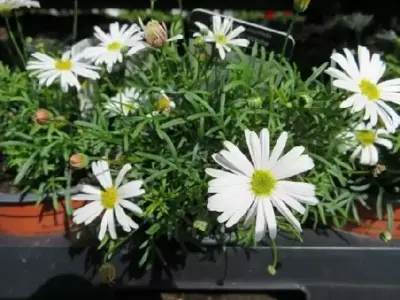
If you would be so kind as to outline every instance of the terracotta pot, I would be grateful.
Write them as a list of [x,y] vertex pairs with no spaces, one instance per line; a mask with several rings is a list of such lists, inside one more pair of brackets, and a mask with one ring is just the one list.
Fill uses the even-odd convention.
[[[64,201],[59,201],[58,210],[54,210],[53,206],[51,202],[42,203],[38,205],[32,201],[20,203],[15,203],[15,201],[0,201],[0,234],[4,233],[12,235],[21,235],[25,236],[38,235],[44,235],[56,233],[63,233],[68,227],[71,221],[67,218]],[[72,208],[76,209],[84,205],[84,201],[72,201]]]
[[[350,223],[345,226],[344,230],[360,234],[369,236],[375,238],[379,238],[381,232],[387,231],[387,215],[384,215],[382,220],[378,220],[376,209],[372,208],[369,210],[362,206],[358,208],[359,216],[361,220],[361,224],[354,223]],[[393,239],[400,239],[400,205],[393,205],[394,216],[393,219],[393,229],[391,233]]]

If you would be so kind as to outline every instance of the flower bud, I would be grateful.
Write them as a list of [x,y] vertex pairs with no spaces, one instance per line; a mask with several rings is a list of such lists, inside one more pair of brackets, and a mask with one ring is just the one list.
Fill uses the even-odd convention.
[[276,270],[274,266],[270,265],[267,267],[267,269],[268,273],[272,276],[276,275]]
[[296,11],[300,12],[304,12],[308,7],[310,3],[310,0],[294,0],[294,7]]
[[68,121],[66,117],[62,116],[57,116],[54,121],[55,121],[56,128],[58,128],[58,129],[63,127],[68,124]]
[[39,125],[44,125],[49,122],[50,118],[50,113],[48,110],[44,109],[40,109],[35,113],[34,118],[34,122]]
[[199,61],[201,62],[205,62],[209,57],[208,53],[204,52],[203,52],[199,54]]
[[262,99],[258,96],[254,97],[252,97],[247,99],[247,105],[252,108],[261,108],[262,106]]
[[204,47],[205,43],[205,40],[203,36],[197,36],[193,41],[194,46],[200,48]]
[[388,231],[384,231],[386,232],[382,232],[380,235],[381,241],[382,239],[385,243],[390,241],[392,238],[392,234]]
[[160,23],[157,21],[152,20],[148,22],[144,30],[145,34],[146,43],[153,47],[157,48],[161,48],[162,47],[167,43],[168,39],[168,31],[165,23],[164,22]]
[[85,168],[88,164],[88,159],[87,155],[80,153],[75,153],[77,154],[73,154],[70,159],[70,166],[73,168],[77,169],[81,169]]
[[176,107],[174,100],[173,102],[162,90],[161,95],[161,97],[157,103],[156,106],[156,111],[160,113],[163,112],[167,112]]
[[114,265],[110,263],[105,263],[99,268],[99,272],[98,272],[100,279],[103,283],[110,284],[114,283],[114,282],[116,279],[116,270]]

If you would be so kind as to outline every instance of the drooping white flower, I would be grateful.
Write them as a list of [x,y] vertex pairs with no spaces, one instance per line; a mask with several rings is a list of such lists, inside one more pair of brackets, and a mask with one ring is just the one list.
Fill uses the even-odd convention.
[[76,201],[92,201],[91,203],[74,211],[73,218],[73,222],[77,224],[83,224],[88,225],[103,213],[98,236],[99,240],[103,240],[107,230],[112,240],[117,238],[115,219],[125,232],[129,232],[133,229],[137,229],[138,225],[124,212],[124,208],[136,214],[142,214],[142,209],[132,202],[127,199],[139,196],[146,192],[141,188],[143,183],[141,180],[131,181],[125,184],[121,185],[125,176],[132,168],[130,164],[125,164],[120,171],[113,183],[109,168],[107,161],[92,162],[92,171],[101,185],[102,189],[89,185],[82,185],[81,190],[82,194],[73,195],[71,198]]
[[108,112],[111,116],[122,115],[126,116],[134,112],[138,109],[139,105],[138,101],[141,94],[134,88],[125,88],[124,91],[119,93],[113,97],[106,103],[105,107]]
[[277,225],[274,207],[283,215],[296,230],[301,231],[301,225],[289,209],[289,207],[301,214],[305,213],[305,208],[301,203],[314,205],[318,203],[315,193],[315,186],[309,183],[284,180],[314,168],[314,164],[311,158],[303,153],[305,148],[301,146],[295,147],[282,156],[288,135],[285,131],[280,135],[274,148],[270,153],[270,139],[268,129],[263,129],[259,136],[255,133],[246,129],[245,133],[247,145],[251,156],[252,162],[234,145],[228,141],[224,142],[225,149],[213,155],[213,160],[228,171],[209,168],[206,173],[215,178],[208,183],[208,192],[214,194],[208,200],[208,209],[222,213],[218,218],[219,223],[226,223],[226,227],[230,227],[235,224],[247,213],[245,224],[256,217],[255,236],[256,241],[260,241],[268,230],[271,239],[275,239],[277,234]]
[[78,90],[80,90],[81,86],[78,80],[78,76],[95,80],[101,78],[97,71],[100,68],[82,62],[82,55],[77,55],[75,56],[71,55],[71,51],[66,51],[60,59],[55,59],[45,54],[37,52],[32,55],[33,59],[28,62],[26,69],[32,71],[29,75],[38,77],[40,85],[50,86],[52,84],[57,80],[59,80],[63,92],[67,92],[70,86],[74,86]]
[[369,120],[374,127],[377,123],[379,117],[382,120],[387,130],[392,132],[400,125],[400,118],[394,110],[385,102],[392,102],[396,104],[400,104],[400,78],[379,82],[385,72],[386,68],[385,64],[378,54],[371,54],[366,47],[358,46],[358,66],[353,55],[349,49],[344,49],[345,55],[338,53],[332,54],[331,59],[341,67],[343,71],[332,67],[325,71],[336,80],[332,81],[334,86],[344,89],[353,93],[352,95],[340,104],[340,108],[347,108],[351,107],[351,112],[355,113],[364,110],[364,121]]
[[389,132],[384,129],[373,129],[373,125],[361,123],[356,126],[355,130],[347,132],[339,137],[344,140],[344,143],[339,146],[339,150],[344,153],[350,150],[354,150],[350,157],[350,160],[353,161],[357,158],[359,158],[360,163],[364,165],[370,165],[372,166],[377,164],[379,159],[378,148],[374,145],[376,144],[380,145],[390,150],[393,146],[393,143],[389,140],[384,137],[389,137]]
[[33,7],[36,8],[40,8],[40,4],[38,1],[24,0],[0,0],[0,13],[3,12],[8,12],[13,10],[14,9],[25,8],[23,7],[29,8]]
[[132,24],[129,28],[127,24],[125,24],[120,27],[120,23],[116,22],[109,25],[109,33],[105,33],[97,26],[93,27],[95,31],[94,36],[100,41],[99,45],[85,49],[83,54],[85,58],[89,59],[95,63],[95,65],[100,65],[105,64],[108,72],[111,72],[112,68],[117,62],[122,63],[124,54],[131,55],[145,48],[145,44],[143,41],[143,35],[138,24]]
[[158,101],[156,102],[155,109],[151,114],[148,114],[149,117],[158,115],[165,112],[169,112],[176,107],[176,103],[166,94],[164,90],[161,90],[160,93],[160,97]]
[[243,26],[239,26],[233,30],[233,23],[232,19],[228,18],[221,19],[221,16],[213,16],[212,20],[213,24],[213,27],[211,31],[205,24],[199,22],[195,22],[195,24],[201,31],[194,34],[194,37],[203,36],[205,41],[215,43],[216,48],[219,52],[221,59],[225,59],[226,53],[231,51],[231,46],[235,46],[246,47],[249,45],[249,41],[247,39],[237,38],[239,35],[245,31],[245,29]]

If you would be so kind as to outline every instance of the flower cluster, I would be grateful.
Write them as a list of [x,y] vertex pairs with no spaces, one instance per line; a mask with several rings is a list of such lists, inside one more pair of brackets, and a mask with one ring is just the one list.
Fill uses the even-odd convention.
[[362,113],[362,120],[369,123],[360,122],[353,127],[350,132],[341,134],[340,137],[345,142],[339,147],[343,151],[354,150],[350,158],[353,160],[358,157],[361,164],[375,166],[378,162],[378,151],[374,144],[380,145],[390,150],[393,146],[391,141],[387,139],[390,133],[394,133],[400,124],[400,117],[392,107],[388,103],[400,104],[400,79],[393,79],[380,82],[386,70],[386,66],[378,54],[371,54],[367,47],[358,46],[358,65],[354,56],[349,49],[344,49],[344,54],[336,53],[332,54],[331,59],[340,66],[342,70],[331,66],[325,72],[334,78],[333,83],[334,86],[353,93],[340,104],[340,108],[349,108],[352,114]]

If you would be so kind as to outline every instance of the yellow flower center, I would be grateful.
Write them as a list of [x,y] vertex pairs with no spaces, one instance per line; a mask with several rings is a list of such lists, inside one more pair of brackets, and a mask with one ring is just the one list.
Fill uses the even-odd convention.
[[119,51],[122,47],[121,43],[116,41],[114,42],[113,42],[107,45],[107,49],[110,51]]
[[156,107],[157,111],[161,112],[165,110],[168,110],[171,106],[171,101],[167,96],[163,96],[158,102]]
[[216,34],[215,38],[216,42],[217,43],[222,45],[226,45],[228,43],[228,39],[225,35],[221,34]]
[[376,84],[374,84],[370,81],[367,79],[362,79],[360,83],[359,84],[360,90],[361,88],[361,93],[365,95],[368,99],[372,101],[376,100],[380,98],[380,93],[379,89]]
[[72,68],[72,61],[70,60],[57,60],[55,64],[55,68],[58,70],[63,71],[70,71]]
[[114,187],[110,187],[101,192],[101,202],[104,208],[107,209],[113,209],[118,199],[118,190]]
[[276,185],[277,181],[273,176],[270,171],[266,170],[256,170],[253,174],[251,182],[251,188],[255,196],[270,196]]
[[6,5],[0,5],[0,13],[6,13],[11,11],[12,10],[10,6]]
[[376,139],[376,132],[374,131],[357,131],[356,134],[356,138],[359,142],[361,144],[364,146],[366,146],[370,145],[374,143]]

